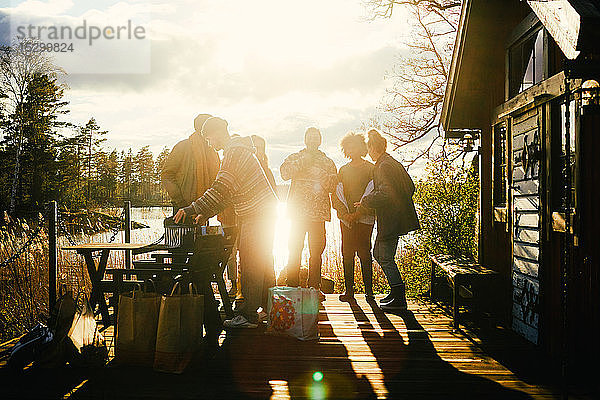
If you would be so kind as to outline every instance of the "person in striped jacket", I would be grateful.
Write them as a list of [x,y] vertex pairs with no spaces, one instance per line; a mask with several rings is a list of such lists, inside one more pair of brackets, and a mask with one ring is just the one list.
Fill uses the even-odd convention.
[[202,223],[222,211],[228,206],[232,204],[238,218],[239,238],[238,245],[240,268],[242,279],[242,291],[245,301],[237,310],[238,314],[232,319],[224,321],[224,328],[256,328],[258,324],[257,310],[261,303],[265,286],[274,272],[267,269],[273,268],[273,220],[264,218],[265,214],[271,213],[277,202],[276,195],[264,171],[255,154],[256,150],[250,137],[230,136],[227,121],[217,117],[211,117],[204,124],[201,132],[215,150],[224,150],[223,159],[215,180],[209,189],[199,198],[186,207],[180,209],[175,216],[175,223],[187,216],[194,215],[196,223]]

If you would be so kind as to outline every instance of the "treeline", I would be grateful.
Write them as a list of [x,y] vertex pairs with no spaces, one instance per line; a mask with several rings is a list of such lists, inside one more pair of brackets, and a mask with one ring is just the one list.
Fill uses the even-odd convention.
[[2,47],[0,54],[0,210],[8,210],[11,214],[39,210],[47,201],[56,200],[63,207],[73,209],[112,205],[121,205],[123,200],[130,200],[136,205],[167,203],[167,196],[160,184],[160,172],[169,151],[165,149],[155,158],[147,146],[136,152],[107,149],[103,144],[106,139],[107,131],[101,129],[93,117],[83,125],[65,122],[64,116],[69,113],[68,103],[65,99],[66,86],[58,81],[62,71],[53,65],[44,53],[25,53],[22,47]]

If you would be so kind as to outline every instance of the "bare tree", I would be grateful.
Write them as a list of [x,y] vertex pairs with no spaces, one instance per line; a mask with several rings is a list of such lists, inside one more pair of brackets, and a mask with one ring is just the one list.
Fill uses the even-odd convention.
[[53,76],[62,71],[53,64],[47,53],[36,49],[36,42],[32,40],[24,40],[11,46],[4,46],[0,48],[0,91],[3,110],[8,118],[8,130],[16,150],[14,170],[10,198],[9,214],[14,214],[16,202],[20,170],[20,161],[23,142],[24,126],[27,122],[23,112],[23,106],[27,100],[30,84],[36,76],[42,74]]
[[407,161],[410,166],[422,157],[432,158],[439,154],[445,157],[456,151],[443,141],[443,133],[439,117],[443,102],[455,38],[457,33],[461,1],[455,0],[371,0],[367,2],[374,18],[391,16],[395,9],[402,7],[410,12],[413,18],[413,28],[411,36],[406,43],[410,50],[408,55],[401,58],[386,77],[394,82],[382,102],[381,110],[383,115],[379,121],[379,125],[384,133],[388,135],[396,149],[411,145],[412,153]]
[[431,10],[435,9],[442,12],[454,8],[461,6],[461,0],[369,0],[367,3],[371,9],[374,17],[383,17],[387,18],[392,16],[395,7],[401,7],[405,6],[420,7]]

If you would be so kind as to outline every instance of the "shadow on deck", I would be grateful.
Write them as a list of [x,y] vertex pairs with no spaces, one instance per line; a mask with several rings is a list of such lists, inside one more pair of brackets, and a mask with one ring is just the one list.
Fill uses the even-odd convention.
[[[263,335],[263,329],[234,331],[222,335],[220,347],[212,359],[199,359],[195,366],[182,375],[161,374],[151,370],[111,366],[99,370],[89,371],[67,367],[50,370],[29,369],[18,375],[11,375],[5,369],[0,371],[0,398],[48,398],[103,399],[135,398],[146,399],[224,398],[228,399],[263,398],[361,399],[365,398],[420,399],[439,398],[448,399],[469,398],[502,399],[557,398],[557,393],[520,372],[518,377],[489,354],[507,355],[522,351],[519,343],[492,343],[486,345],[469,333],[452,331],[450,320],[436,305],[414,300],[410,305],[410,312],[400,315],[385,313],[361,299],[355,304],[342,303],[333,295],[329,295],[320,314],[319,327],[321,338],[318,342],[300,342],[293,339]],[[317,371],[323,374],[320,382],[312,378]]]

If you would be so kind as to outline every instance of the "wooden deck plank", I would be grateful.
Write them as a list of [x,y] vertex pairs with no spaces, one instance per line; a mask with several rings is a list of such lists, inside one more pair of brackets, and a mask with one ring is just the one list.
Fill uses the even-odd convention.
[[[113,366],[90,372],[84,372],[68,367],[50,371],[29,370],[6,383],[7,375],[2,373],[0,398],[61,398],[81,399],[238,398],[320,398],[404,398],[411,399],[456,398],[549,399],[558,396],[553,389],[521,376],[494,359],[494,354],[517,353],[525,351],[525,344],[511,342],[487,343],[468,332],[454,331],[451,326],[452,320],[435,305],[421,301],[410,301],[410,312],[402,316],[387,314],[359,298],[356,304],[340,303],[335,295],[328,295],[319,315],[320,341],[301,342],[294,339],[264,334],[264,327],[257,330],[239,330],[221,334],[221,346],[213,359],[199,359],[196,365],[181,375],[160,374],[149,369]],[[311,375],[316,371],[321,371],[324,377],[322,382],[315,382]],[[110,343],[113,332],[112,327],[103,332]],[[33,386],[27,383],[32,380],[39,383]]]

